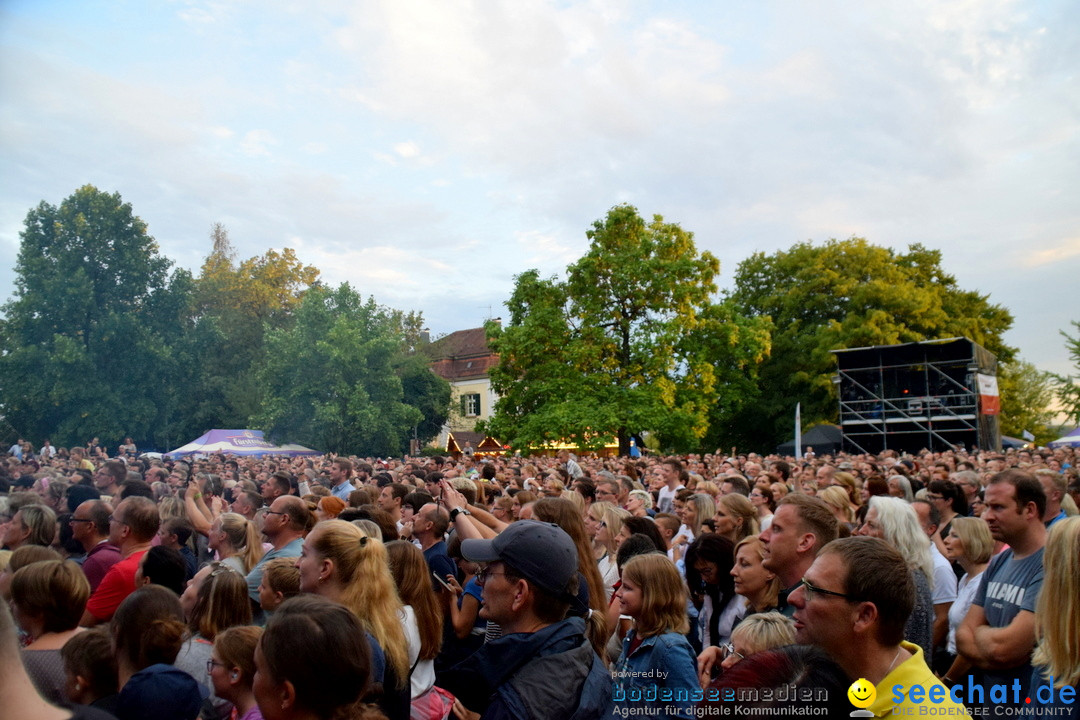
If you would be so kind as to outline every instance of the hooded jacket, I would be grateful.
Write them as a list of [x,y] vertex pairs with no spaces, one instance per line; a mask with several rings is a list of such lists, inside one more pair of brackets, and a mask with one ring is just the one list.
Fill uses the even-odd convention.
[[584,635],[585,625],[581,618],[571,617],[532,633],[509,634],[486,644],[474,654],[447,672],[441,682],[444,687],[456,695],[468,709],[481,714],[482,720],[591,720],[610,716],[612,709],[612,685],[611,676]]

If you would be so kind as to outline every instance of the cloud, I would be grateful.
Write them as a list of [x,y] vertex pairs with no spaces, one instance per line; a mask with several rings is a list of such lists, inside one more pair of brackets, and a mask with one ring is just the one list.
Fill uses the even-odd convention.
[[531,266],[557,274],[585,250],[585,230],[615,203],[630,202],[694,232],[697,245],[721,257],[726,277],[749,253],[789,247],[793,242],[857,235],[897,248],[916,241],[940,249],[963,287],[976,287],[1017,311],[1018,325],[1056,340],[1052,318],[1036,313],[1060,299],[1040,278],[1076,276],[1080,131],[1075,94],[1080,9],[1065,0],[963,0],[950,4],[921,0],[896,7],[849,2],[724,4],[626,3],[613,0],[371,0],[261,4],[184,0],[161,9],[134,5],[124,12],[57,16],[32,3],[0,24],[0,164],[0,260],[0,282],[7,289],[22,217],[38,201],[58,202],[86,181],[121,193],[150,225],[165,254],[196,270],[207,250],[210,223],[224,221],[243,257],[297,242],[304,261],[320,266],[328,282],[354,278],[381,302],[424,311],[435,330],[452,331],[483,319],[479,307],[498,306],[509,296],[513,276]]
[[1031,251],[1023,252],[1021,262],[1025,267],[1037,268],[1052,264],[1057,264],[1072,258],[1080,257],[1080,236],[1063,239],[1056,245],[1052,247]]
[[400,157],[408,159],[418,157],[420,154],[420,149],[418,145],[411,141],[394,144],[394,150]]
[[269,157],[271,154],[267,146],[279,144],[277,138],[269,130],[257,129],[246,133],[243,139],[240,143],[240,149],[247,155],[253,157]]

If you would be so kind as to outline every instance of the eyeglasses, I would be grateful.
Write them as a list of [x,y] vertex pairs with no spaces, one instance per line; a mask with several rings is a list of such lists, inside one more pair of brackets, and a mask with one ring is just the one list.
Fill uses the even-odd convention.
[[114,515],[110,515],[108,519],[110,523],[115,522],[123,525],[127,525],[129,524]]
[[212,674],[215,666],[223,667],[223,668],[228,666],[224,663],[218,662],[212,659],[207,661],[206,669],[208,674]]
[[90,523],[95,522],[91,519],[87,519],[72,517],[67,521],[70,523],[77,523],[81,522]]
[[490,566],[484,566],[479,571],[476,576],[477,583],[481,585],[485,584],[490,576],[507,576],[509,573],[501,572],[494,572],[490,570]]
[[806,594],[807,601],[812,601],[815,595],[830,596],[839,597],[849,601],[854,601],[853,595],[827,590],[813,585],[804,578],[799,582]]
[[736,651],[733,643],[730,642],[720,646],[721,656],[721,661],[731,656],[735,656],[740,660],[745,659],[744,655]]
[[289,514],[286,512],[281,512],[277,511],[267,510],[265,514],[270,515],[281,515],[283,516]]
[[925,497],[929,500],[939,500],[944,499],[944,495],[938,494],[926,493]]

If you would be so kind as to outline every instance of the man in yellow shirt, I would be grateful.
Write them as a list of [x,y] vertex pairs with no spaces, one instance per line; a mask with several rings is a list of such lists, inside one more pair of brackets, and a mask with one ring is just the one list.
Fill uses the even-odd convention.
[[[853,686],[858,707],[866,707],[876,718],[891,715],[920,715],[920,707],[936,716],[967,716],[967,710],[929,670],[920,647],[903,641],[905,625],[915,602],[914,582],[902,556],[884,540],[868,537],[853,537],[835,540],[824,546],[788,600],[795,608],[794,617],[798,642],[818,645],[828,652],[853,680],[865,680]],[[856,686],[873,687],[872,701],[867,692],[856,690]]]

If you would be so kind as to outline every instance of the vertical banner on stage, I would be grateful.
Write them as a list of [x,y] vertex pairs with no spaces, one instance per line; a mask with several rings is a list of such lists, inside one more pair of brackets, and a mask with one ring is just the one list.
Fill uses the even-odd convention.
[[981,374],[976,375],[977,384],[980,400],[981,413],[985,415],[998,415],[1000,412],[1000,399],[997,380],[996,376]]
[[801,403],[797,403],[795,414],[795,458],[799,460],[803,459],[801,432]]

